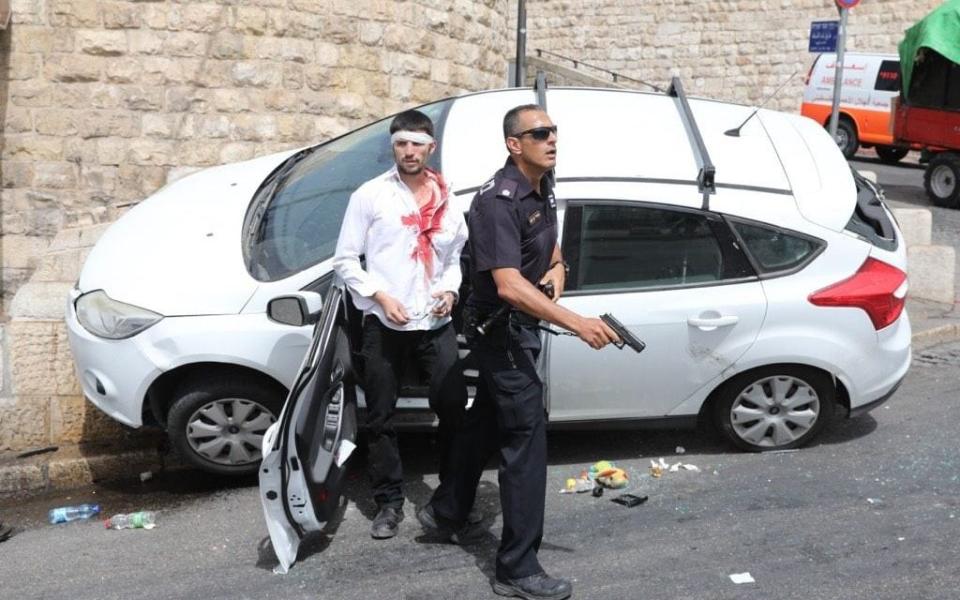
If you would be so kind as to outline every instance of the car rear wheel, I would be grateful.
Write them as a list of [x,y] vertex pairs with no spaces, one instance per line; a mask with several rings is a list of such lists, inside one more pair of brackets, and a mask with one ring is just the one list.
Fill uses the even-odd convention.
[[908,152],[907,148],[892,146],[881,146],[879,145],[874,148],[881,161],[887,164],[896,164],[906,156]]
[[240,476],[255,473],[261,459],[262,438],[267,428],[275,422],[281,411],[284,399],[282,392],[278,387],[252,377],[217,377],[207,380],[186,382],[176,390],[173,404],[168,414],[168,433],[177,452],[188,462],[206,471],[222,475]]
[[716,424],[721,433],[736,446],[747,451],[767,451],[799,447],[813,439],[833,416],[836,393],[833,383],[828,375],[812,368],[793,366],[771,366],[741,374],[725,384],[714,407]]
[[933,203],[937,206],[956,209],[960,207],[960,158],[957,154],[949,153],[940,153],[931,158],[925,172],[924,179],[925,190]]
[[854,125],[848,118],[841,117],[838,122],[836,137],[837,144],[845,158],[850,160],[858,150],[859,144],[858,134]]

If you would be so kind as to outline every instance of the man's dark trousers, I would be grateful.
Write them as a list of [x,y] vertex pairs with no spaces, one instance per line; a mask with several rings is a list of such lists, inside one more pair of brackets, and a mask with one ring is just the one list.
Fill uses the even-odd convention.
[[479,366],[480,380],[474,404],[464,417],[463,426],[454,441],[449,459],[456,468],[453,477],[441,482],[431,501],[435,515],[450,523],[463,523],[474,503],[478,483],[486,462],[494,451],[500,451],[499,481],[503,528],[496,564],[497,579],[516,579],[544,572],[537,558],[543,532],[546,479],[546,421],[543,400],[543,387],[535,367],[541,346],[537,330],[530,327],[510,325],[493,330],[479,340],[473,349]]
[[404,358],[416,360],[430,380],[429,399],[430,405],[439,418],[438,443],[438,458],[441,480],[447,477],[451,463],[448,457],[451,441],[462,420],[466,403],[466,389],[459,357],[455,331],[451,323],[433,331],[397,331],[384,326],[376,316],[366,316],[363,322],[363,337],[361,354],[364,358],[364,391],[368,411],[366,424],[369,430],[369,472],[375,500],[379,508],[402,507],[404,500],[402,488],[402,465],[392,420],[396,408],[398,387]]

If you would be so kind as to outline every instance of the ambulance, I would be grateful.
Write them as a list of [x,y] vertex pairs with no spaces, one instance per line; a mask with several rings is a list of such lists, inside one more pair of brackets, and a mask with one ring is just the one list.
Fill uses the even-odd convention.
[[[881,160],[888,163],[896,163],[906,155],[909,147],[894,145],[890,124],[892,100],[898,96],[900,91],[900,62],[897,54],[877,54],[845,52],[837,134],[837,142],[846,158],[850,160],[860,147],[873,147]],[[829,126],[832,104],[837,58],[835,53],[823,53],[818,56],[811,67],[807,77],[801,110],[802,115],[813,119],[825,127]]]

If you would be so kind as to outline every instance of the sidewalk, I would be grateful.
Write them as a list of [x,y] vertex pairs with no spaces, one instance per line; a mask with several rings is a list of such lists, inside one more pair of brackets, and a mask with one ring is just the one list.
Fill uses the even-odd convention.
[[[23,457],[25,453],[0,455],[0,497],[76,488],[102,481],[137,477],[148,472],[156,474],[162,471],[183,469],[184,465],[169,451],[162,434],[147,431],[136,444],[128,442],[123,446],[68,446]],[[913,352],[935,345],[960,339],[960,313],[955,305],[908,299],[907,308],[913,330]]]

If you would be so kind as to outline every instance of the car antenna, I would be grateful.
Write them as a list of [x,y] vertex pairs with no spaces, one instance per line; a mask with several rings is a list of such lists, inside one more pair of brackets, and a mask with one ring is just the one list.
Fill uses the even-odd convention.
[[673,76],[667,94],[675,99],[686,132],[691,146],[700,168],[697,178],[698,188],[703,195],[702,210],[709,210],[709,196],[716,193],[715,177],[716,169],[709,155],[684,91],[679,77]]
[[796,69],[783,83],[758,106],[754,110],[738,127],[725,131],[725,135],[733,137],[740,137],[740,131],[757,113],[764,106],[774,97],[796,76],[800,69]]
[[[547,110],[547,102],[546,97],[547,83],[545,71],[539,70],[536,73],[534,84],[534,91],[537,97],[537,103],[543,110],[545,113]],[[551,189],[555,187],[556,179],[555,169],[550,169],[546,175],[549,180]]]

